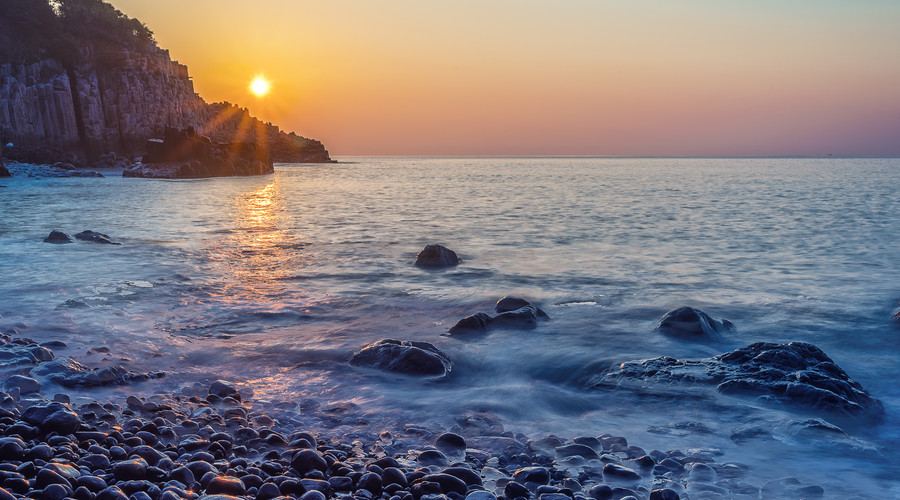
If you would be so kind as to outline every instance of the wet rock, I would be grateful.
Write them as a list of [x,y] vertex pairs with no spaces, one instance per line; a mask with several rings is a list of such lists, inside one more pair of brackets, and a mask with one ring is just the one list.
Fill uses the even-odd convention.
[[373,496],[377,496],[381,495],[383,486],[381,477],[377,474],[373,472],[370,472],[362,475],[357,482],[357,489],[364,489],[370,492]]
[[424,247],[424,249],[416,256],[415,265],[419,267],[435,268],[450,267],[458,265],[460,260],[455,252],[439,244],[431,244]]
[[191,126],[181,130],[167,126],[163,138],[150,139],[145,144],[146,153],[142,159],[142,163],[123,170],[123,177],[186,178],[263,175],[274,173],[274,167],[265,141],[252,142],[214,143],[210,137],[197,134]]
[[11,388],[18,388],[21,394],[36,393],[40,391],[40,385],[38,381],[32,378],[19,375],[13,375],[8,378],[4,384],[4,388],[8,390]]
[[732,332],[736,329],[733,324],[727,320],[717,321],[704,312],[690,307],[685,306],[668,312],[661,318],[656,328],[661,333],[668,335],[690,338],[716,338],[725,333]]
[[26,409],[22,416],[23,420],[38,427],[42,431],[46,433],[52,432],[56,432],[63,435],[73,433],[78,430],[81,421],[77,414],[70,409],[67,405],[56,402],[49,402],[45,403],[38,403]]
[[417,464],[421,467],[432,465],[443,467],[449,465],[449,461],[444,454],[437,450],[425,450],[417,456]]
[[495,326],[518,327],[535,327],[539,321],[548,320],[549,316],[541,309],[524,299],[513,297],[502,297],[495,306],[495,316],[480,312],[462,319],[449,329],[450,333],[462,333],[476,331],[483,331]]
[[218,396],[222,398],[233,397],[239,401],[241,400],[240,395],[235,385],[230,382],[222,380],[217,380],[212,383],[209,389],[209,394]]
[[109,366],[97,369],[92,369],[70,358],[64,357],[59,357],[39,365],[31,370],[30,374],[39,377],[44,377],[53,382],[68,387],[85,386],[89,387],[124,384],[129,382],[146,380],[163,376],[163,373],[140,373],[127,370],[120,366]]
[[373,368],[378,370],[409,375],[441,377],[445,376],[450,372],[452,365],[449,357],[430,343],[414,341],[402,341],[391,339],[383,339],[365,347],[353,355],[350,365]]
[[217,476],[209,482],[206,488],[206,492],[209,494],[217,494],[237,496],[241,496],[246,494],[246,488],[244,484],[239,478],[226,476]]
[[444,433],[437,438],[435,442],[435,447],[440,451],[446,455],[453,455],[464,454],[466,449],[466,441],[462,436],[452,433]]
[[639,474],[632,469],[619,465],[611,463],[607,463],[604,467],[602,472],[603,476],[606,481],[639,481],[641,478]]
[[53,230],[44,240],[44,242],[49,243],[59,244],[74,243],[74,239],[67,234],[61,231],[57,230]]
[[667,357],[621,363],[591,379],[590,384],[593,388],[610,388],[636,386],[648,383],[677,384],[699,384],[715,386],[718,392],[726,394],[756,396],[761,402],[776,403],[850,417],[867,417],[880,418],[884,412],[883,404],[868,393],[861,385],[854,381],[823,352],[812,344],[796,342],[781,344],[760,342],[711,358],[699,360],[683,360]]
[[100,244],[121,245],[121,243],[112,241],[109,236],[101,233],[90,230],[86,230],[78,233],[74,236],[77,240],[92,242]]
[[550,483],[551,477],[549,470],[544,467],[527,467],[516,470],[513,477],[516,482],[524,484],[529,482],[538,484],[545,485]]
[[291,460],[291,467],[299,473],[303,475],[313,470],[317,470],[323,473],[327,471],[328,465],[325,459],[317,452],[313,450],[305,449],[296,453]]
[[482,331],[488,329],[493,319],[488,313],[480,312],[470,316],[466,317],[460,320],[452,326],[449,330],[450,333],[462,333],[472,331]]
[[510,312],[518,311],[522,309],[529,309],[534,311],[536,317],[542,319],[549,319],[549,316],[545,312],[528,301],[522,298],[506,296],[497,301],[495,308],[495,312],[499,314]]
[[580,456],[588,460],[596,459],[600,458],[594,449],[586,445],[576,444],[578,443],[561,446],[556,448],[555,451],[558,457]]
[[123,481],[134,480],[141,480],[146,478],[147,473],[148,463],[143,458],[138,458],[134,459],[122,461],[113,464],[113,473],[117,480]]

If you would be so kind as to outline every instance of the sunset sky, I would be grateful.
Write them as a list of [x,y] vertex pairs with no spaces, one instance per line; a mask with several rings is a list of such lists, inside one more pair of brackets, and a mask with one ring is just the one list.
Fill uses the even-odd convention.
[[[324,142],[332,155],[836,155],[900,155],[900,0],[759,0],[742,2],[715,0],[457,0],[452,2],[424,0],[255,0],[111,0],[112,5],[149,25],[160,45],[189,67],[197,91],[208,101],[229,101],[249,108],[259,118]],[[271,81],[271,91],[262,98],[249,93],[249,83],[259,74]]]

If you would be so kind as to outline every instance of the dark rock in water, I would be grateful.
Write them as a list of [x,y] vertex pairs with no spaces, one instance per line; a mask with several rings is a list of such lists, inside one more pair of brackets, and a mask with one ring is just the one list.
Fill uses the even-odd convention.
[[452,333],[460,333],[470,331],[482,331],[488,329],[493,319],[491,316],[484,312],[480,312],[470,316],[469,316],[460,320],[448,330]]
[[663,334],[691,338],[705,337],[716,338],[725,333],[735,331],[735,326],[727,320],[719,321],[715,320],[704,312],[690,307],[682,307],[666,313],[658,323],[657,330]]
[[71,410],[68,406],[57,402],[50,402],[46,403],[39,403],[27,408],[22,415],[22,419],[30,424],[35,425],[45,433],[53,432],[57,432],[62,435],[74,433],[80,427],[81,421],[77,414]]
[[522,298],[506,296],[497,301],[495,308],[495,312],[499,314],[517,311],[523,309],[530,309],[534,311],[536,317],[543,319],[549,319],[549,316],[545,312],[528,301]]
[[18,388],[22,394],[35,393],[40,391],[40,385],[38,381],[32,378],[19,375],[14,375],[9,377],[4,384],[4,388],[7,390],[14,387]]
[[488,313],[481,312],[462,319],[449,329],[450,333],[462,333],[474,331],[482,331],[494,326],[523,327],[535,327],[540,320],[548,320],[549,316],[542,310],[526,300],[515,297],[504,297],[498,301],[495,307],[496,316],[491,317]]
[[451,267],[459,264],[460,260],[457,254],[453,251],[439,244],[432,244],[424,247],[424,249],[416,256],[415,265],[421,267]]
[[383,339],[365,347],[353,355],[350,364],[354,366],[359,366],[408,375],[431,376],[445,377],[451,370],[452,365],[449,357],[430,343],[414,341],[402,341],[391,339]]
[[609,388],[650,383],[714,385],[719,393],[756,396],[763,401],[782,403],[812,410],[853,417],[880,417],[884,412],[883,404],[854,381],[823,352],[812,344],[796,342],[781,344],[759,342],[715,357],[699,360],[679,360],[669,357],[621,363],[600,374],[590,382],[593,388]]
[[635,481],[639,481],[641,478],[639,474],[632,469],[617,464],[607,463],[604,467],[602,473],[605,480]]
[[262,142],[239,142],[227,144],[216,144],[208,137],[197,134],[192,127],[182,130],[167,127],[163,139],[149,139],[145,145],[148,154],[143,156],[142,163],[131,167],[123,171],[123,177],[186,178],[262,175],[274,173],[274,167],[268,151]]
[[240,394],[239,394],[235,385],[230,382],[222,380],[216,380],[211,385],[209,389],[209,394],[215,395],[223,398],[228,397],[233,397],[239,401],[241,400]]
[[86,230],[76,234],[75,238],[79,240],[86,241],[103,244],[121,245],[121,243],[112,241],[109,236],[101,233],[90,230]]
[[660,489],[656,489],[651,491],[650,496],[650,500],[679,500],[680,498],[677,492],[671,489],[665,488]]
[[61,231],[53,230],[44,240],[44,242],[58,244],[73,243],[74,241],[71,236]]
[[462,436],[452,433],[444,433],[437,438],[435,442],[435,447],[444,454],[464,454],[466,449],[466,441]]
[[324,458],[316,451],[307,449],[305,449],[296,453],[291,460],[291,467],[301,474],[305,474],[313,470],[317,470],[323,473],[327,471],[328,465]]
[[550,483],[551,477],[549,470],[543,467],[524,467],[526,468],[519,469],[514,473],[513,477],[515,481],[523,484],[528,482],[537,483],[535,484],[545,485]]
[[113,366],[96,369],[91,369],[70,358],[62,357],[40,364],[31,370],[31,375],[38,377],[45,377],[51,381],[67,387],[84,386],[100,386],[122,384],[135,381],[141,381],[161,377],[164,373],[139,373],[127,370],[120,366]]

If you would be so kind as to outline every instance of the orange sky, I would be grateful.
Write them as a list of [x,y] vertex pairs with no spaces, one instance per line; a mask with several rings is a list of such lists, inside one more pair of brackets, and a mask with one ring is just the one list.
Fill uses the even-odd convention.
[[[112,5],[149,25],[160,45],[189,67],[197,91],[208,101],[226,100],[249,108],[255,116],[302,135],[322,140],[333,156],[368,154],[409,155],[542,155],[565,154],[638,155],[900,155],[900,2],[893,0],[756,0],[748,3],[717,0],[458,0],[453,2],[424,0],[335,0],[310,2],[293,0],[111,0]],[[272,81],[272,92],[263,99],[248,93],[248,83],[259,73]]]

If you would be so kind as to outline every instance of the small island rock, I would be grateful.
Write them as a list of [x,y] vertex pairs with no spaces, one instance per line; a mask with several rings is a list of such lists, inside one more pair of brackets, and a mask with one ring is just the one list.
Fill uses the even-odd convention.
[[715,339],[724,333],[735,331],[734,325],[727,320],[717,321],[704,312],[687,306],[668,311],[660,320],[656,328],[661,333],[674,336],[690,338],[706,337]]
[[97,232],[90,230],[86,230],[76,234],[74,237],[79,240],[92,242],[101,244],[122,245],[118,242],[113,242],[108,235]]
[[455,266],[459,264],[460,260],[457,254],[453,251],[439,244],[426,245],[416,256],[415,265],[419,267],[438,268]]
[[61,231],[57,230],[53,230],[43,241],[47,243],[60,244],[73,243],[74,239],[67,234]]

